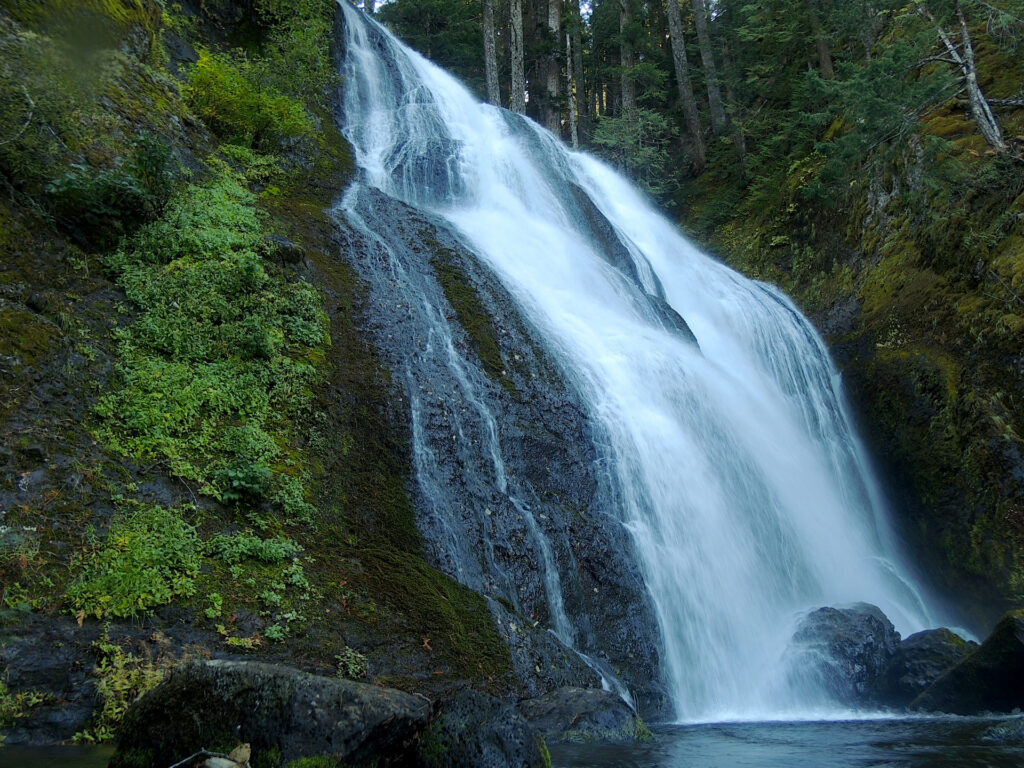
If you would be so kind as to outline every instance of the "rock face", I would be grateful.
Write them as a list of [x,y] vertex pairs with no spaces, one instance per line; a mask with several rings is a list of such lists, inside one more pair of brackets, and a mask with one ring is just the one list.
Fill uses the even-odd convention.
[[631,744],[650,738],[650,732],[639,717],[614,693],[598,689],[586,689],[566,687],[519,704],[519,711],[541,734],[548,743],[584,743]]
[[376,191],[362,189],[342,225],[348,259],[369,286],[365,328],[402,389],[409,409],[416,476],[416,515],[431,564],[488,598],[500,629],[511,649],[515,672],[526,696],[537,696],[558,686],[595,686],[595,676],[549,629],[571,639],[572,646],[620,673],[645,717],[669,716],[669,700],[661,684],[659,629],[629,535],[618,516],[614,491],[600,473],[604,440],[587,414],[583,400],[500,281],[443,222]]
[[322,756],[348,762],[379,760],[382,765],[409,760],[415,735],[427,725],[431,709],[426,700],[397,691],[340,679],[314,676],[285,667],[251,662],[210,661],[183,666],[131,708],[121,727],[118,751],[110,764],[114,768],[140,768],[171,765],[202,748],[227,752],[239,742],[251,743],[254,764],[267,752],[282,764],[301,757]]
[[948,629],[942,628],[917,633],[903,640],[896,649],[877,685],[877,700],[889,706],[903,707],[907,705],[941,676],[978,647],[976,643],[968,642]]
[[890,662],[900,642],[900,637],[887,617],[876,606],[861,603],[845,608],[824,607],[812,612],[801,621],[793,637],[794,658],[793,667],[801,675],[817,679],[828,693],[840,702],[852,705],[862,705],[872,702],[875,697],[875,685]]
[[543,768],[547,764],[545,744],[537,733],[512,706],[487,695],[473,690],[464,690],[442,705],[438,715],[421,737],[417,752],[419,764],[423,768]]
[[1024,610],[1016,610],[1005,615],[982,645],[937,680],[910,704],[913,709],[971,715],[988,711],[1007,712],[1024,706]]

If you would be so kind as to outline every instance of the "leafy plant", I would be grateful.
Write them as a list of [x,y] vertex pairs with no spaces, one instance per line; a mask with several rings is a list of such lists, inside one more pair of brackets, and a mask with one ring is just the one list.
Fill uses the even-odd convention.
[[366,656],[353,648],[346,646],[343,651],[335,656],[337,663],[339,677],[345,677],[353,679],[360,679],[366,676],[368,669],[368,661]]
[[77,558],[76,566],[80,569],[79,577],[66,592],[74,607],[84,615],[126,617],[169,602],[176,596],[191,596],[195,591],[194,577],[199,573],[202,549],[194,527],[184,521],[176,510],[155,506],[142,506],[124,514],[111,525],[108,534]]
[[103,637],[93,645],[99,657],[94,673],[100,706],[89,728],[75,734],[74,740],[79,743],[107,743],[114,739],[117,727],[132,704],[163,681],[176,663],[172,658],[165,657],[154,660],[136,656],[110,640],[105,632]]

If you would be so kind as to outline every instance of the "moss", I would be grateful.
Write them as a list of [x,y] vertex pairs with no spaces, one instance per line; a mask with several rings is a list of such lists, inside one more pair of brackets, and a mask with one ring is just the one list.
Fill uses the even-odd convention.
[[36,367],[49,356],[54,340],[61,336],[60,330],[50,322],[32,313],[4,306],[0,311],[0,356],[19,356],[25,365]]
[[460,324],[468,335],[471,347],[481,362],[485,372],[512,394],[517,394],[517,389],[507,374],[498,339],[498,334],[494,322],[469,278],[456,262],[454,252],[428,240],[425,244],[435,248],[435,254],[430,261],[447,300],[455,312]]
[[429,642],[431,653],[436,655],[435,667],[448,668],[448,674],[464,679],[487,678],[497,687],[506,683],[511,670],[510,652],[496,630],[489,607],[482,596],[427,565],[418,555],[382,550],[364,550],[359,553],[364,572],[352,577],[352,583],[364,587],[370,594],[413,621]]
[[342,768],[342,762],[325,755],[321,756],[305,757],[290,761],[283,768]]

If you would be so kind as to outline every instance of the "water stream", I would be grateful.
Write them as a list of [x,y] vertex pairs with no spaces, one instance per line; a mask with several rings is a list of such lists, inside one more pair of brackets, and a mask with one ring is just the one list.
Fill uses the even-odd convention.
[[[893,540],[884,501],[844,403],[840,380],[821,338],[785,295],[772,286],[748,280],[696,249],[625,179],[590,155],[568,151],[555,137],[521,116],[477,102],[463,86],[343,1],[347,32],[345,133],[355,149],[360,175],[339,212],[371,242],[383,242],[383,233],[360,213],[360,201],[370,188],[446,221],[504,285],[582,399],[601,436],[601,473],[622,526],[629,530],[657,616],[665,680],[678,721],[784,717],[823,705],[819,692],[803,690],[786,675],[781,661],[796,618],[812,607],[864,601],[879,605],[904,635],[935,624],[935,604],[922,593]],[[576,631],[563,606],[562,578],[545,533],[506,471],[492,411],[478,393],[433,297],[423,289],[420,311],[436,316],[428,344],[448,355],[451,377],[475,414],[458,439],[475,445],[491,466],[493,488],[521,512],[542,562],[552,632],[572,648]],[[416,383],[408,370],[417,478],[424,496],[439,499],[445,477],[417,411]],[[487,594],[507,576],[466,550],[472,545],[452,533],[445,547],[457,578]],[[380,268],[403,280],[401,268],[381,245]],[[444,509],[435,510],[437,539],[444,538]]]

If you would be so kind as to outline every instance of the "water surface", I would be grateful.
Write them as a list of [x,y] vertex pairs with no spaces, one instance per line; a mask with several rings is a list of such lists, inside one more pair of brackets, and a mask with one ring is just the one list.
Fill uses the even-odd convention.
[[657,727],[653,741],[640,746],[620,747],[585,745],[556,745],[551,747],[554,768],[798,768],[980,768],[1019,768],[1024,765],[1024,743],[1001,745],[981,741],[987,729],[1002,721],[976,718],[921,718],[913,719],[804,722],[730,723]]

